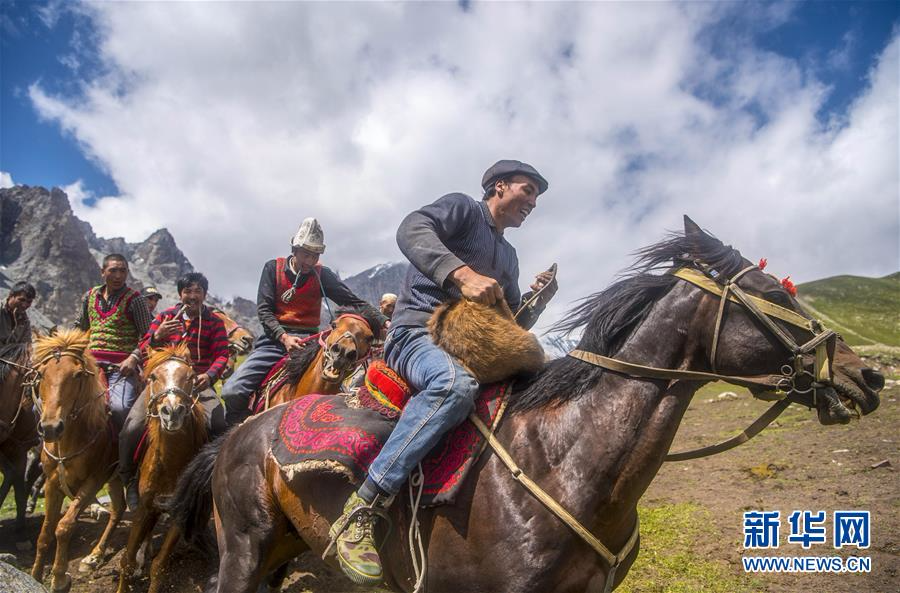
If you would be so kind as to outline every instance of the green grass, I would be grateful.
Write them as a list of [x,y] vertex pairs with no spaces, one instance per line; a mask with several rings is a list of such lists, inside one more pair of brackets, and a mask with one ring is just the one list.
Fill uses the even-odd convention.
[[837,276],[798,285],[798,296],[801,303],[808,308],[813,316],[820,317],[825,324],[842,334],[846,342],[852,346],[876,343],[900,347],[900,272],[881,278],[870,278],[854,276]]
[[641,549],[638,557],[618,591],[622,593],[692,593],[699,592],[722,593],[742,593],[760,590],[761,584],[754,579],[737,572],[724,562],[709,560],[693,549],[697,542],[707,539],[721,537],[711,523],[710,513],[702,507],[689,503],[655,505],[638,507],[641,524]]

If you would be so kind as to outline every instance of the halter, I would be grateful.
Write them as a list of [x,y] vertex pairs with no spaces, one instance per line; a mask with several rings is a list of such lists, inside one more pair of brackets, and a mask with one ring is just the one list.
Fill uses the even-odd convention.
[[[331,334],[333,330],[327,330],[318,334],[319,344],[322,348],[324,360],[327,365],[334,366],[334,354],[326,346],[325,338]],[[340,337],[333,341],[333,344],[345,339],[352,339],[358,352],[362,351],[355,337],[349,330],[346,330]],[[365,318],[357,314],[351,313],[344,313],[334,320],[335,324],[343,318],[350,318],[364,322],[367,326],[369,323]],[[355,361],[351,367],[356,367],[371,357],[371,348],[367,348],[366,354]]]
[[[673,271],[672,275],[720,297],[710,357],[710,367],[716,371],[716,355],[725,312],[725,302],[730,301],[741,305],[790,351],[790,360],[780,368],[780,374],[751,376],[735,376],[709,372],[659,368],[636,364],[578,349],[571,351],[568,355],[602,368],[638,378],[678,380],[721,381],[746,387],[762,388],[771,393],[778,401],[749,427],[736,436],[711,446],[667,455],[666,461],[679,461],[715,454],[732,448],[745,442],[760,432],[793,402],[812,407],[816,406],[817,390],[832,385],[832,364],[837,335],[834,331],[826,329],[820,323],[762,298],[746,294],[737,284],[738,280],[748,272],[761,269],[755,265],[748,266],[733,276],[721,282],[722,275],[703,263],[694,261],[700,269],[683,267]],[[812,334],[812,338],[802,345],[775,323],[773,318],[797,327]],[[806,370],[802,356],[814,353],[815,360],[813,372]],[[811,398],[800,397],[811,393]],[[804,388],[803,383],[808,381],[808,386]]]
[[[150,393],[147,404],[147,418],[159,418],[159,414],[152,412],[153,407],[160,399],[171,394],[182,397],[191,401],[188,411],[192,411],[199,401],[200,393],[196,389],[194,385],[189,393],[177,386],[171,386],[158,392]],[[193,371],[193,364],[188,360],[179,356],[173,356],[164,361],[164,363],[172,361],[177,362],[186,366]]]
[[22,381],[21,393],[15,414],[9,424],[9,434],[11,435],[15,427],[17,421],[20,415],[25,401],[28,388],[32,386],[35,376],[39,374],[37,370],[33,367],[21,364],[17,362],[4,358],[0,357],[0,363],[6,364],[20,369],[24,370]]

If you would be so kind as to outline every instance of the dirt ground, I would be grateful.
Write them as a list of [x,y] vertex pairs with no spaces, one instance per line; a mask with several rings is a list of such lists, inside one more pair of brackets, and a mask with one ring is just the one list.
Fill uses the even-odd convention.
[[[645,531],[642,553],[625,582],[629,591],[707,591],[732,590],[786,592],[884,592],[900,590],[900,481],[897,474],[900,415],[897,404],[900,385],[890,380],[877,413],[843,427],[821,427],[810,410],[792,407],[774,425],[750,442],[730,452],[709,458],[665,465],[642,500],[642,510],[689,503],[703,510],[704,533],[685,550],[652,550]],[[782,514],[781,548],[754,555],[870,556],[873,568],[869,574],[818,574],[744,575],[741,563],[743,536],[742,513],[747,510],[780,510]],[[696,395],[677,435],[674,451],[716,442],[746,427],[767,405],[741,393],[735,398],[717,396],[728,386],[710,385]],[[830,544],[820,544],[805,552],[799,544],[787,544],[787,516],[792,510],[826,511],[829,521],[834,510],[869,510],[871,514],[871,548],[859,551],[833,550]],[[127,537],[128,521],[124,521],[112,539],[112,549],[120,551],[92,575],[78,574],[78,560],[89,552],[103,525],[84,516],[73,539],[70,572],[75,578],[73,593],[115,592],[119,558]],[[361,591],[309,553],[296,560],[284,590],[290,593],[332,593]],[[168,576],[169,590],[178,593],[200,592],[213,569],[211,562],[183,545],[175,554]],[[712,561],[735,585],[703,581],[721,577],[695,577],[677,586],[653,576],[656,563],[668,562],[672,571],[690,572],[692,564]],[[13,543],[11,519],[0,521],[0,551],[15,554],[21,567],[30,567],[34,551],[19,551]],[[42,517],[29,517],[29,533],[35,541]],[[146,591],[147,580],[139,580],[135,590]],[[162,530],[157,528],[156,545],[161,543]]]

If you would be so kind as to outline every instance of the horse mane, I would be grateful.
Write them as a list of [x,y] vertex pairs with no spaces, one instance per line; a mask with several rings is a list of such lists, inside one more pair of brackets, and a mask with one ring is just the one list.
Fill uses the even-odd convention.
[[[17,342],[0,346],[0,358],[11,361],[18,364],[25,364],[30,352],[30,342]],[[13,365],[2,362],[0,362],[0,384],[4,381],[14,367]]]
[[[693,260],[699,260],[729,277],[741,270],[745,264],[740,252],[705,233],[680,234],[673,233],[664,240],[637,250],[635,262],[622,273],[619,280],[604,290],[586,297],[550,330],[569,334],[579,329],[585,328],[577,348],[607,356],[613,356],[648,315],[653,305],[673,288],[678,279],[673,275],[654,273]],[[547,364],[543,372],[516,385],[521,390],[513,396],[509,407],[512,412],[529,410],[548,405],[557,405],[576,399],[595,386],[604,372],[603,368],[586,364],[567,355]]]
[[62,329],[55,334],[38,338],[35,344],[34,357],[35,361],[41,361],[52,355],[56,351],[67,351],[80,355],[85,364],[86,370],[95,374],[100,370],[89,350],[90,336],[89,332],[76,329]]
[[369,307],[357,309],[347,307],[349,308],[340,308],[336,310],[334,318],[336,320],[343,315],[351,314],[361,316],[368,324],[370,330],[376,338],[379,334],[381,330],[381,325],[373,308]]
[[292,386],[297,384],[313,361],[321,348],[317,340],[313,340],[306,344],[299,350],[291,351],[285,365],[285,370],[287,382]]
[[173,358],[181,358],[187,360],[190,364],[191,360],[190,351],[186,342],[182,342],[176,345],[167,346],[160,349],[152,349],[145,365],[144,374],[146,377],[162,364],[167,361]]

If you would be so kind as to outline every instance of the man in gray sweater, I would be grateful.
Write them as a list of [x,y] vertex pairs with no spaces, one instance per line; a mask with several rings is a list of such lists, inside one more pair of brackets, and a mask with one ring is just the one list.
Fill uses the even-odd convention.
[[[504,299],[515,313],[531,294],[521,295],[518,285],[519,270],[516,252],[503,235],[506,229],[519,227],[537,205],[538,196],[547,190],[548,182],[530,165],[514,160],[501,160],[486,171],[481,182],[485,193],[480,202],[462,193],[451,193],[408,215],[397,230],[398,247],[411,262],[393,315],[391,330],[385,343],[385,361],[405,378],[416,393],[406,405],[395,429],[370,467],[368,477],[358,491],[351,496],[331,530],[339,562],[345,574],[356,583],[375,586],[383,579],[381,562],[372,537],[375,517],[389,504],[410,473],[447,431],[462,422],[473,409],[479,384],[456,360],[433,343],[425,326],[433,310],[443,302],[465,298],[490,305]],[[557,288],[550,272],[539,274],[531,288],[536,291],[551,283],[517,318],[521,327],[531,328]]]

